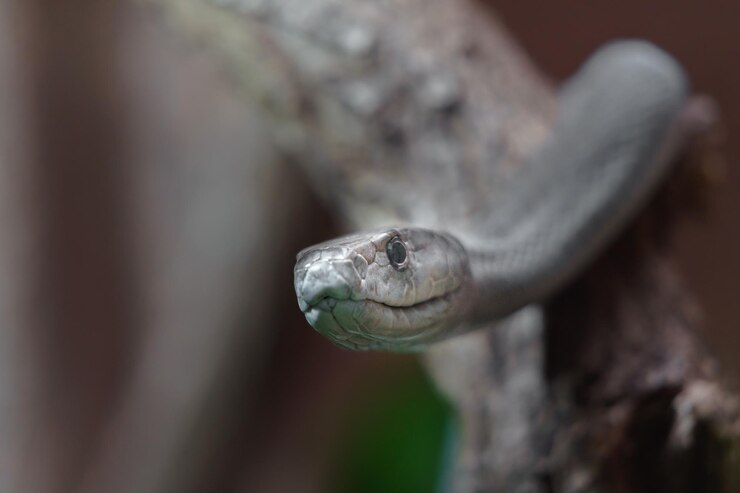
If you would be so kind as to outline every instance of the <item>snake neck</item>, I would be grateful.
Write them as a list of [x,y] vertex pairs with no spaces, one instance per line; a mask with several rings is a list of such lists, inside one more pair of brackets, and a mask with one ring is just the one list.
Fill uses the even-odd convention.
[[505,316],[528,304],[544,300],[574,277],[605,248],[644,204],[666,174],[680,138],[680,113],[686,103],[687,85],[683,72],[673,59],[654,46],[640,42],[621,42],[599,51],[563,90],[551,137],[522,167],[508,189],[507,199],[490,217],[479,220],[474,232],[461,235],[468,254],[472,278],[477,292],[477,301],[470,317],[474,320],[488,320]]

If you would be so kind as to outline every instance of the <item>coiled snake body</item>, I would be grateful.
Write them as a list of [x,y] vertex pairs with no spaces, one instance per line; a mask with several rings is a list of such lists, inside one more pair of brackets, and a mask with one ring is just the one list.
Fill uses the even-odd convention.
[[359,350],[372,349],[398,351],[421,349],[428,344],[506,316],[524,306],[547,298],[588,264],[637,211],[665,174],[675,142],[675,123],[687,97],[687,80],[674,59],[655,47],[640,41],[617,42],[597,52],[561,90],[556,119],[549,139],[522,166],[506,188],[506,198],[495,208],[465,225],[450,225],[445,232],[410,225],[354,234],[305,249],[298,254],[295,270],[295,288],[300,308],[312,326],[340,346]]

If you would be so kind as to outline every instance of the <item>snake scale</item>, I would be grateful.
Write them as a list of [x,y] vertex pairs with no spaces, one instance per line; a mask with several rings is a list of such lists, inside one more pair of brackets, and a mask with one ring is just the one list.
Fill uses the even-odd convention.
[[520,167],[505,188],[503,200],[464,224],[452,224],[440,231],[408,224],[352,234],[304,249],[298,255],[293,277],[298,303],[310,324],[333,342],[345,348],[360,350],[411,351],[507,316],[532,303],[543,301],[576,276],[631,219],[664,178],[677,143],[678,117],[687,100],[688,86],[684,71],[667,53],[643,41],[618,41],[598,50],[560,91],[552,133]]

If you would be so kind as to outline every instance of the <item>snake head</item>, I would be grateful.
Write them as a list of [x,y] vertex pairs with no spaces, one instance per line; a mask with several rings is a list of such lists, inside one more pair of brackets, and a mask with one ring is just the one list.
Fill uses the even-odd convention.
[[420,228],[404,227],[350,235],[307,248],[298,254],[294,274],[295,287],[299,306],[312,326],[339,346],[352,349],[402,351],[418,349],[447,333],[461,319],[470,298],[470,271],[466,251],[452,235]]

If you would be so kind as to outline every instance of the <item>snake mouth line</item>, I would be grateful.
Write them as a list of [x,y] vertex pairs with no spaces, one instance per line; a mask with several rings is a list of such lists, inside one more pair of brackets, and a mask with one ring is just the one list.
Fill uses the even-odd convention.
[[361,301],[372,303],[383,306],[392,310],[414,309],[418,309],[435,304],[441,301],[447,301],[460,291],[460,287],[458,287],[444,294],[432,297],[417,303],[409,305],[393,305],[378,301],[366,299]]
[[353,303],[357,304],[366,303],[378,305],[385,307],[392,310],[397,310],[417,308],[422,308],[427,305],[431,305],[442,300],[448,300],[461,290],[461,286],[454,289],[444,294],[432,297],[423,301],[409,305],[394,305],[376,300],[366,299],[352,300],[354,299],[341,299],[325,297],[313,304],[306,303],[302,311],[305,313],[313,309],[317,309],[330,312],[335,308],[338,303]]
[[[306,309],[304,313],[309,322],[318,331],[331,339],[334,343],[349,349],[359,349],[408,350],[426,342],[444,326],[444,321],[449,319],[450,309],[449,299],[458,292],[460,288],[413,305],[396,306],[372,300],[348,300],[324,299]],[[387,322],[388,317],[404,320],[408,323],[408,327],[399,326],[395,329],[376,331],[372,320],[361,320],[351,316],[351,321],[335,311],[342,303],[360,304],[378,307],[387,314],[383,317]],[[409,313],[416,310],[420,311],[417,319],[410,318]]]

